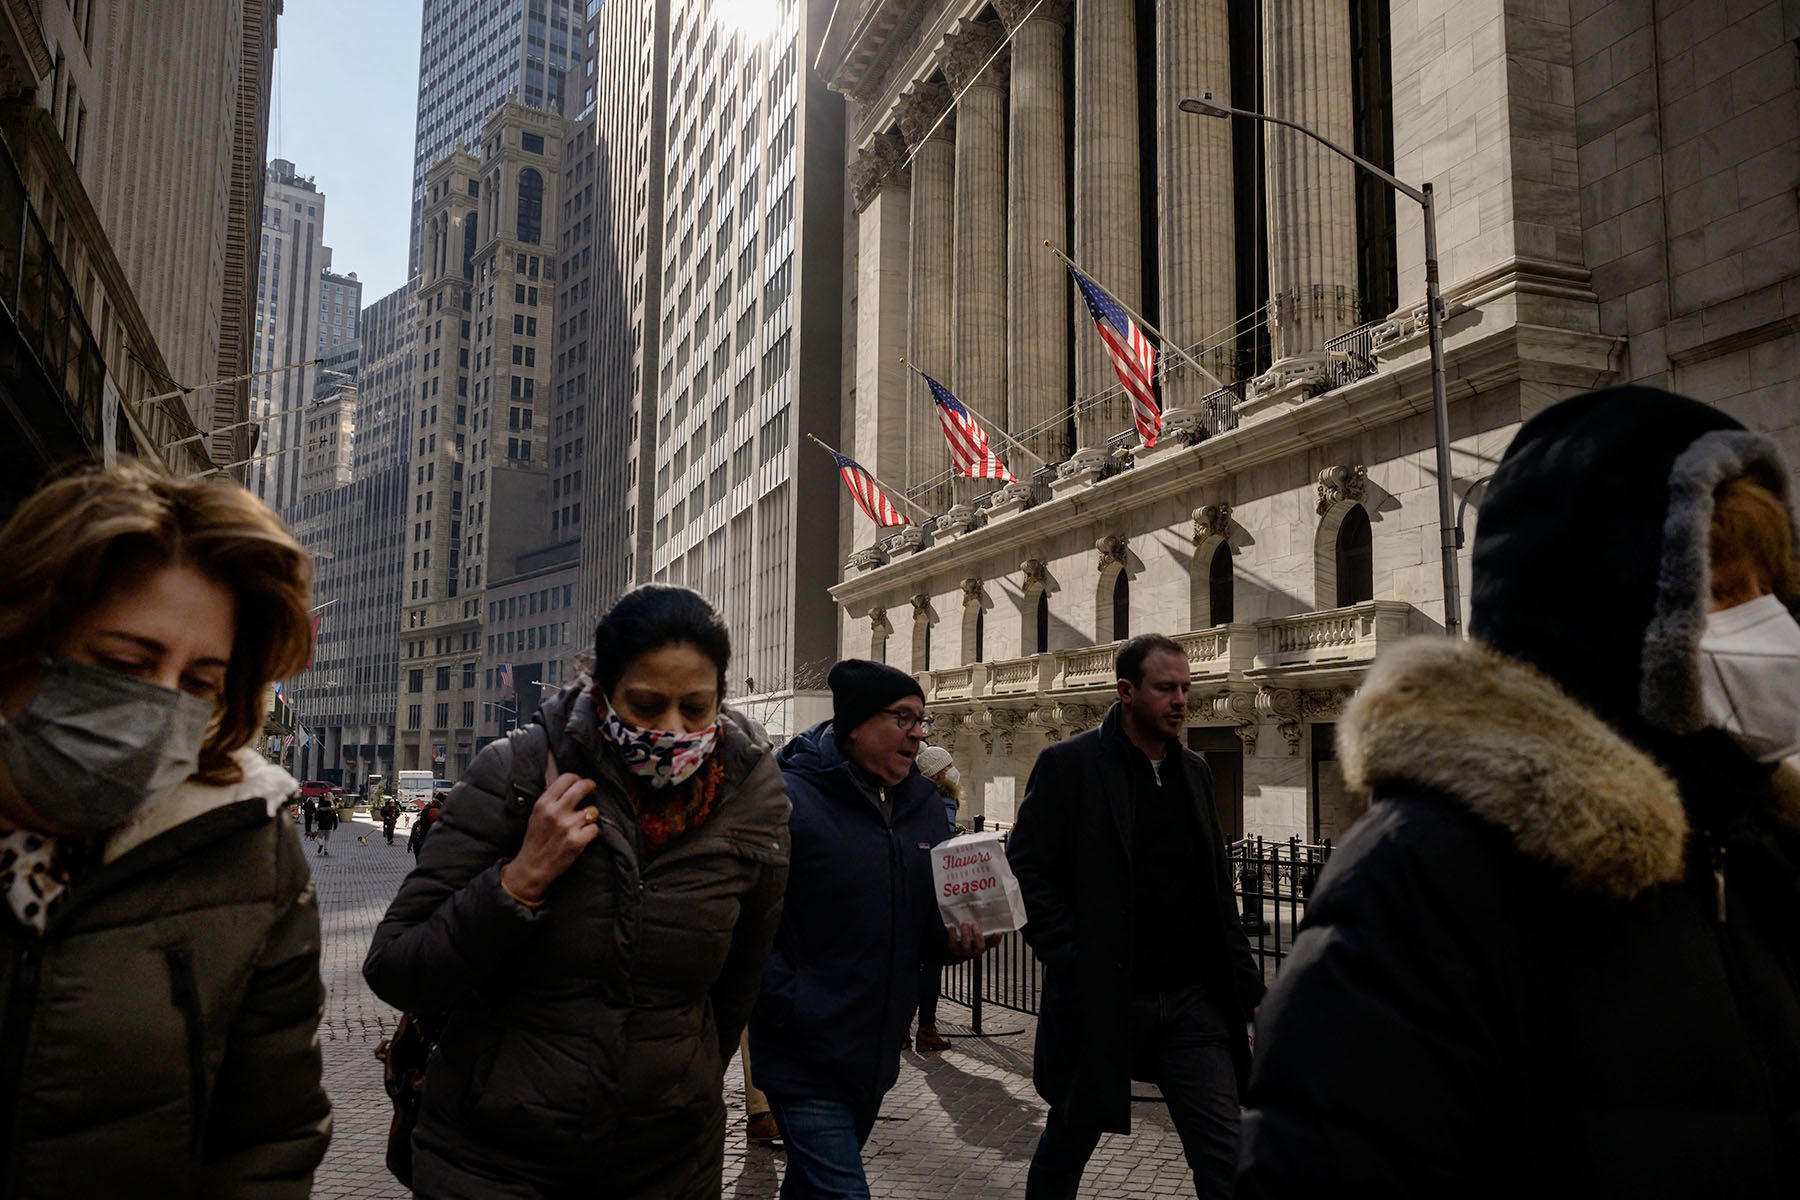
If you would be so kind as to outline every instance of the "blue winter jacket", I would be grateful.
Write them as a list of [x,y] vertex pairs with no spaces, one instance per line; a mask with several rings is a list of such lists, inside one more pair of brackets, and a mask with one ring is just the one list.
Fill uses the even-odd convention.
[[792,804],[790,869],[781,924],[763,972],[761,992],[750,1021],[751,1058],[756,1086],[779,1099],[828,1099],[864,1108],[876,1106],[897,1080],[900,1053],[916,1006],[918,965],[943,958],[947,934],[933,894],[930,849],[952,835],[935,785],[916,770],[887,793],[892,805],[892,828],[839,751],[829,722],[796,736],[780,753],[779,760]]

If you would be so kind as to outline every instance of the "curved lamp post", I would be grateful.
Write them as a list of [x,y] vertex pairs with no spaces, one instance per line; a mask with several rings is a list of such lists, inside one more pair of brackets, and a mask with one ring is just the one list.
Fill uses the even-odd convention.
[[1419,187],[1405,183],[1387,171],[1301,125],[1289,120],[1216,102],[1208,92],[1202,97],[1186,97],[1179,102],[1179,109],[1190,114],[1218,118],[1239,117],[1289,128],[1315,141],[1386,183],[1389,187],[1421,205],[1423,213],[1428,338],[1431,358],[1439,518],[1446,635],[1461,637],[1461,604],[1457,555],[1458,540],[1451,475],[1441,309],[1433,185],[1428,182]]

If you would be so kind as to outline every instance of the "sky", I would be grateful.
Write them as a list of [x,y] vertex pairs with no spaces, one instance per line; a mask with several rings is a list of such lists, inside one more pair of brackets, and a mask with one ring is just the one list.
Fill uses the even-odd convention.
[[406,282],[422,0],[287,0],[278,23],[275,73],[267,157],[289,159],[302,176],[312,176],[326,198],[325,242],[333,251],[332,269],[342,275],[354,271],[362,282],[364,307]]

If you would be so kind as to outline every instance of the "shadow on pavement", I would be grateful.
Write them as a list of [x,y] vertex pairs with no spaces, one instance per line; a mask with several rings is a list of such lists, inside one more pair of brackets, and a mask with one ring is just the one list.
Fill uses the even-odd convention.
[[951,1058],[935,1056],[916,1056],[920,1070],[944,1113],[950,1118],[956,1138],[968,1145],[997,1153],[1008,1162],[1028,1161],[1042,1127],[1041,1109],[1020,1099],[1003,1082],[961,1069]]

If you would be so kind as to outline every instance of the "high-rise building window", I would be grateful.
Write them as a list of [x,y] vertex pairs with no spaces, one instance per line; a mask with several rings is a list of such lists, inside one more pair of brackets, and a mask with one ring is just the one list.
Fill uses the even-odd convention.
[[534,244],[541,238],[544,179],[536,169],[526,168],[520,172],[518,187],[517,226],[517,237],[522,242]]

